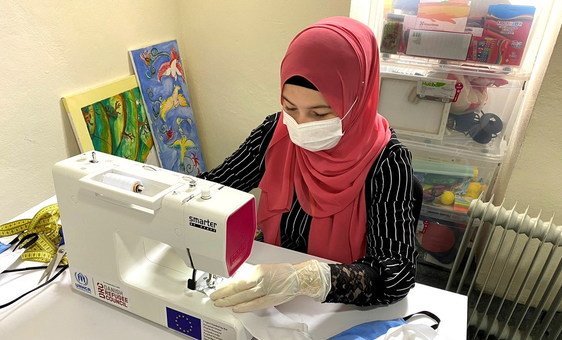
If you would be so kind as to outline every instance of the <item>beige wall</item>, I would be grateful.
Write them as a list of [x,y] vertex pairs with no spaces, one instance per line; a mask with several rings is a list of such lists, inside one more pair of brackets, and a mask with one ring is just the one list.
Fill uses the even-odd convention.
[[519,210],[523,211],[525,206],[530,205],[532,214],[537,214],[539,209],[543,209],[543,219],[549,220],[553,213],[557,214],[554,221],[558,225],[562,225],[562,31],[559,36],[535,104],[534,110],[527,129],[520,153],[508,183],[506,194],[506,202],[512,205],[515,201],[519,202]]
[[349,14],[349,1],[335,0],[245,1],[183,1],[126,0],[66,1],[0,0],[0,45],[2,49],[0,65],[0,223],[54,194],[50,168],[57,161],[79,152],[66,114],[60,103],[60,98],[131,74],[127,51],[131,49],[176,38],[181,49],[207,164],[215,166],[236,147],[266,115],[278,109],[278,66],[286,47],[293,35],[305,26],[322,17]]
[[[2,49],[0,60],[0,222],[8,219],[54,194],[51,172],[52,165],[57,161],[78,153],[78,148],[66,114],[60,102],[62,96],[81,91],[131,74],[127,51],[146,44],[176,37],[180,32],[180,21],[176,19],[180,1],[169,1],[165,7],[159,1],[116,1],[112,0],[78,1],[50,0],[44,1],[22,0],[0,0],[0,45]],[[170,18],[152,26],[148,19],[152,13],[159,13],[158,18]]]
[[252,129],[262,122],[266,115],[280,110],[279,95],[279,66],[288,45],[296,33],[306,26],[322,18],[337,15],[349,15],[349,1],[335,0],[303,0],[275,1],[238,0],[222,2],[222,6],[217,6],[215,1],[185,1],[181,9],[182,33],[182,54],[187,62],[187,77],[207,165],[211,167],[217,166],[227,156],[247,137]]

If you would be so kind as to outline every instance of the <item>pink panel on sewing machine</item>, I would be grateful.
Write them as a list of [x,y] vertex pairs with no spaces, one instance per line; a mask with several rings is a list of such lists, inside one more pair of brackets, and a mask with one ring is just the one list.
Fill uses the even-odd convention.
[[256,221],[255,200],[252,199],[231,215],[228,218],[226,222],[226,263],[229,276],[233,275],[236,271],[250,255],[256,230]]

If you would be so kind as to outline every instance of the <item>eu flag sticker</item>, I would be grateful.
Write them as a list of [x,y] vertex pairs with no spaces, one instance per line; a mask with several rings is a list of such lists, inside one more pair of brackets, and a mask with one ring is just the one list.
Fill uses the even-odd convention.
[[201,321],[200,319],[181,312],[168,307],[166,307],[167,321],[167,326],[170,328],[192,337],[196,339],[201,340]]

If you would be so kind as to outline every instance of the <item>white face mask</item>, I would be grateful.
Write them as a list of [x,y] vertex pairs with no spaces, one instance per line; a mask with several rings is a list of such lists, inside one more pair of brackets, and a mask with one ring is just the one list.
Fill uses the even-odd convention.
[[283,122],[287,127],[291,141],[295,144],[309,151],[315,152],[330,149],[337,145],[343,135],[342,125],[342,121],[352,109],[358,99],[356,99],[351,106],[347,113],[341,119],[337,117],[325,120],[310,122],[299,124],[287,113],[283,109]]
[[330,119],[299,124],[288,114],[283,110],[283,122],[287,127],[291,141],[295,144],[305,149],[313,152],[330,149],[336,145],[343,135],[341,119],[337,117]]

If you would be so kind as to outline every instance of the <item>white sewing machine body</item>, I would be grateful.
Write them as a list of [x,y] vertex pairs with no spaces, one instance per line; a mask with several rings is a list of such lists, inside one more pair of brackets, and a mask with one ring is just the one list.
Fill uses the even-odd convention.
[[[214,307],[206,295],[198,291],[186,289],[186,280],[192,276],[192,268],[225,277],[231,276],[250,255],[256,226],[255,198],[249,194],[211,182],[106,154],[96,152],[97,163],[89,154],[83,154],[58,162],[52,170],[70,266],[73,288],[96,298],[197,339],[244,339],[250,337],[242,325],[228,310]],[[140,193],[103,183],[103,177],[110,173],[140,180],[145,189]]]

